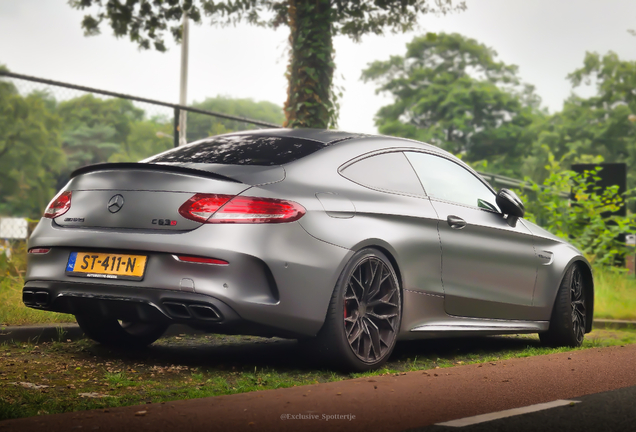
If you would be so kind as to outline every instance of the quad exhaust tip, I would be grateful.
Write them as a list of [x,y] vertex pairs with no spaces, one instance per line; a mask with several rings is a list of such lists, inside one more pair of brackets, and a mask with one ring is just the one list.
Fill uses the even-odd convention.
[[179,302],[165,301],[163,303],[167,313],[173,318],[178,319],[191,319],[209,321],[221,321],[223,318],[221,314],[212,306],[199,304],[188,304]]
[[45,291],[23,291],[23,304],[30,306],[37,306],[41,307],[49,305],[50,300],[50,296],[49,292]]

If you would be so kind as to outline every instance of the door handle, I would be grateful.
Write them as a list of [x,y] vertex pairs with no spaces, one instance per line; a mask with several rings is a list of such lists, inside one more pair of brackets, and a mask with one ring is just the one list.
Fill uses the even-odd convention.
[[447,222],[450,227],[454,229],[462,229],[467,225],[465,220],[457,216],[451,215],[450,214],[447,218]]

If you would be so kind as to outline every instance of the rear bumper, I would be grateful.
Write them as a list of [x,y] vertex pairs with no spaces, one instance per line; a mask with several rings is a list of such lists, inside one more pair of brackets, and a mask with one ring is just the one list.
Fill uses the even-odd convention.
[[[69,309],[72,305],[92,303],[113,305],[113,296],[118,297],[117,304],[145,304],[135,309],[149,310],[159,308],[159,314],[147,312],[157,319],[167,319],[160,314],[166,315],[175,322],[185,322],[167,314],[162,302],[166,299],[183,299],[185,312],[194,313],[184,301],[191,299],[215,306],[221,313],[224,304],[238,316],[241,323],[255,323],[243,332],[251,334],[262,333],[261,329],[272,329],[272,335],[315,336],[322,326],[337,278],[352,252],[313,238],[296,222],[285,224],[248,224],[206,225],[189,232],[168,234],[146,233],[130,231],[70,229],[56,227],[49,220],[42,220],[30,238],[29,247],[46,247],[51,249],[47,254],[29,254],[25,289],[34,293],[30,306],[48,310],[65,307],[63,312],[76,313]],[[72,251],[140,254],[148,257],[143,280],[137,281],[84,278],[64,273]],[[173,258],[175,254],[209,257],[227,261],[229,265],[221,266],[181,262]],[[36,289],[49,290],[50,306],[38,306]],[[216,326],[219,333],[234,325],[229,323]],[[200,324],[195,320],[189,319],[192,326]]]
[[286,332],[243,319],[235,310],[220,300],[210,296],[201,294],[128,286],[116,286],[91,283],[77,283],[42,281],[28,281],[23,289],[23,302],[29,308],[100,318],[112,318],[126,321],[165,324],[185,324],[195,328],[217,333],[240,334],[250,334],[267,336],[297,337],[293,332]]
[[213,333],[236,334],[249,334],[259,336],[272,336],[296,338],[304,335],[291,331],[283,330],[244,319],[232,308],[217,298],[202,294],[129,286],[103,285],[92,283],[38,281],[28,281],[22,290],[22,300],[26,306],[35,309],[101,318],[113,318],[125,321],[165,324],[185,324],[197,329]]
[[232,326],[241,320],[240,316],[231,308],[223,302],[210,296],[200,294],[126,286],[117,286],[96,284],[41,281],[29,281],[23,289],[23,301],[27,307],[76,315],[86,315],[107,318],[113,318],[131,321],[147,322],[182,323],[206,327]]

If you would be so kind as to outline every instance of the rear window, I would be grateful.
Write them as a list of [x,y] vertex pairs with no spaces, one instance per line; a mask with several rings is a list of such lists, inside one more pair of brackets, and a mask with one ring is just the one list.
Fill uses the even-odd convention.
[[326,144],[314,141],[290,137],[270,137],[243,135],[235,135],[231,136],[221,136],[213,138],[170,150],[145,160],[146,163],[198,163],[244,165],[254,165],[267,166],[280,165],[292,162],[324,148]]

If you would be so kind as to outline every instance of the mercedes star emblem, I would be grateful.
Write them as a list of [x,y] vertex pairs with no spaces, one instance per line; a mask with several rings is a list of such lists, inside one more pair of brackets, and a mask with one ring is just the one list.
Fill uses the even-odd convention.
[[107,208],[112,213],[116,213],[121,210],[124,204],[124,199],[122,195],[118,194],[116,195],[115,195],[109,200]]

